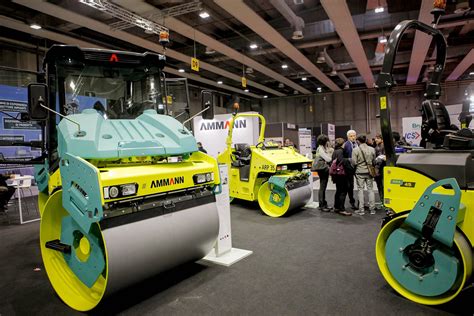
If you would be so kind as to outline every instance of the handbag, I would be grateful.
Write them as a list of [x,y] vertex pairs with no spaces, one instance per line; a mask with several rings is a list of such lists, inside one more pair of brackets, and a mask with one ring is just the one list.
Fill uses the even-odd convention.
[[337,162],[337,159],[334,159],[329,170],[330,177],[331,176],[345,176],[346,174],[343,164],[343,161]]
[[316,162],[314,163],[313,164],[313,171],[326,171],[330,168],[329,167],[325,160],[319,157],[318,157]]
[[363,151],[361,147],[360,150],[360,151],[362,155],[366,165],[367,166],[370,177],[374,178],[376,175],[376,171],[374,166],[368,164]]

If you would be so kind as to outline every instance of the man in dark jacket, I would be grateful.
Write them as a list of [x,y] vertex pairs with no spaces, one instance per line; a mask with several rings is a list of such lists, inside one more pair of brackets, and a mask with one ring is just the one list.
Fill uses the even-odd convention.
[[[350,129],[347,133],[347,140],[344,144],[343,150],[344,154],[344,158],[351,159],[352,159],[352,153],[354,148],[358,147],[356,140],[357,135],[356,131]],[[347,170],[350,172],[347,174],[348,188],[348,195],[352,209],[357,210],[358,209],[355,203],[354,192],[353,194],[354,188],[354,174],[355,176],[354,170]]]

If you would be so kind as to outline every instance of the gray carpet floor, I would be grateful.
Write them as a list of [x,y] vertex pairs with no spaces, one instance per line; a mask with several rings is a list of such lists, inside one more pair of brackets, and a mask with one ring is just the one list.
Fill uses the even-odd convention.
[[[374,251],[375,241],[383,214],[345,217],[332,213],[321,213],[314,209],[303,210],[283,218],[270,218],[261,213],[256,204],[237,202],[231,208],[234,247],[253,250],[254,254],[228,268],[202,262],[184,265],[127,289],[105,300],[92,314],[103,315],[221,315],[225,314],[242,315],[418,315],[474,314],[474,306],[471,302],[474,295],[473,289],[467,289],[451,303],[436,307],[423,306],[404,299],[389,287],[379,272],[376,264]],[[39,222],[18,226],[5,223],[0,226],[0,315],[70,315],[81,314],[68,308],[54,293],[43,268],[38,244]],[[333,192],[329,192],[328,200],[332,201]]]

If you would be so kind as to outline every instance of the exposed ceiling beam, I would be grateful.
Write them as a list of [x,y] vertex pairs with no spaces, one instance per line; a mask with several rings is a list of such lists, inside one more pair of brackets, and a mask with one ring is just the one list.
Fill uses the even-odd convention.
[[[418,80],[421,70],[432,40],[431,36],[425,33],[416,30],[413,46],[410,64],[408,72],[406,84],[409,85],[416,84]],[[433,7],[433,0],[422,0],[418,20],[419,21],[429,25],[432,20],[431,11]]]
[[332,22],[337,32],[348,52],[351,58],[354,62],[359,72],[364,79],[367,88],[373,88],[375,81],[359,36],[347,4],[345,0],[321,0],[321,4]]
[[462,28],[459,33],[459,35],[464,35],[468,33],[473,30],[474,30],[474,21],[470,20],[466,21],[464,21],[464,24]]
[[474,62],[474,49],[471,49],[470,51],[465,57],[452,72],[447,78],[446,81],[452,81],[456,80],[468,69],[469,69]]
[[[320,47],[331,45],[336,45],[342,43],[341,39],[337,36],[328,38],[314,41],[311,41],[295,45],[296,48],[301,49]],[[440,23],[437,28],[440,29],[450,28],[460,26],[466,26],[468,25],[474,27],[474,20],[459,20],[457,21],[452,21]],[[391,35],[392,30],[384,30],[383,34],[380,30],[378,30],[376,31],[371,31],[359,34],[360,40],[368,40],[377,38],[382,35],[387,37]],[[259,55],[274,53],[278,52],[278,49],[274,48],[267,49],[261,49],[257,51],[251,53],[252,56]],[[226,56],[222,56],[207,60],[210,62],[216,62],[228,60],[230,58]],[[412,30],[407,30],[407,34],[412,32]]]
[[[230,1],[226,0],[215,0],[213,1],[241,22],[279,50],[291,59],[302,68],[307,71],[324,85],[333,91],[340,91],[341,89],[315,65],[294,46],[289,42],[277,31],[241,0],[234,0]],[[305,95],[311,92],[305,89]]]
[[0,14],[0,21],[2,26],[22,32],[36,36],[48,39],[60,43],[82,46],[82,47],[99,48],[105,48],[93,43],[85,41],[79,39],[64,35],[44,29],[44,28],[37,30],[32,29],[30,26],[22,22],[8,17]]
[[[93,19],[76,13],[45,1],[33,0],[12,0],[16,3],[48,15],[52,15],[57,18],[73,23],[92,30],[133,44],[144,48],[148,50],[164,54],[163,49],[161,45],[152,42],[145,39],[120,30],[112,30],[109,25],[97,21]],[[220,68],[204,62],[200,62],[200,66],[201,68],[217,74],[223,77],[229,78],[240,83],[242,78],[238,75],[237,75]],[[191,57],[171,49],[167,49],[166,54],[168,57],[190,64],[191,60]],[[251,85],[249,80],[248,82],[249,86]]]
[[199,75],[191,73],[180,73],[175,69],[169,67],[165,67],[164,71],[181,77],[185,77],[191,80],[198,81],[205,84],[217,87],[218,88],[223,89],[241,94],[245,96],[250,96],[254,98],[259,98],[260,100],[263,96],[259,95],[249,92],[244,94],[241,89],[231,86],[224,84],[218,84],[213,80],[207,79],[199,76]]
[[[85,41],[72,37],[64,35],[43,29],[35,30],[31,28],[26,24],[20,21],[1,15],[0,16],[0,22],[2,26],[39,37],[48,39],[59,43],[71,45],[75,45],[83,47],[105,49],[106,47],[97,45],[90,42]],[[219,85],[214,81],[201,77],[197,74],[179,73],[177,70],[170,67],[165,67],[164,71],[181,77],[185,77],[195,81],[218,87],[218,88],[242,94],[243,96],[242,90],[225,84]],[[245,94],[245,96],[250,96],[256,98],[261,98],[261,96],[250,92]]]
[[[252,59],[204,33],[199,31],[195,28],[173,17],[168,17],[166,20],[166,27],[188,38],[211,48],[227,56],[236,61],[254,69],[269,77],[274,79],[303,93],[306,89],[278,73]],[[161,23],[162,19],[156,19],[153,14],[161,11],[152,5],[141,0],[114,0],[115,3],[127,9],[152,20],[157,23]],[[278,96],[284,96],[285,94],[249,80],[248,83],[259,89]]]

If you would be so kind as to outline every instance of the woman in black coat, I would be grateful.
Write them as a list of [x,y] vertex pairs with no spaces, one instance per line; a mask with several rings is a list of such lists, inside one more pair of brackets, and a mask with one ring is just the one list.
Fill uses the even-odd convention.
[[331,174],[333,182],[335,183],[336,187],[335,199],[334,204],[334,211],[339,214],[346,216],[350,216],[353,214],[345,210],[345,202],[346,196],[348,192],[348,186],[347,175],[352,175],[352,168],[349,158],[344,158],[343,151],[343,146],[345,142],[343,138],[337,138],[335,141],[335,148],[334,152],[332,156],[333,165],[335,162],[336,166],[342,166],[344,170],[344,175],[336,174]]

